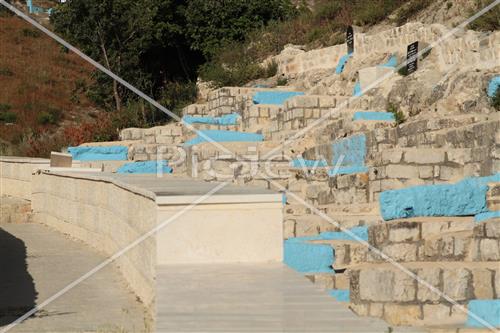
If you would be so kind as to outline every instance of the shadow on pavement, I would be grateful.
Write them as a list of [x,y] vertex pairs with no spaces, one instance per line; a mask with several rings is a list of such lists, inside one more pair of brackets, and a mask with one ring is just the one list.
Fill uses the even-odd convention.
[[33,279],[27,269],[27,252],[24,242],[11,234],[0,228],[0,327],[11,323],[34,307],[37,295]]

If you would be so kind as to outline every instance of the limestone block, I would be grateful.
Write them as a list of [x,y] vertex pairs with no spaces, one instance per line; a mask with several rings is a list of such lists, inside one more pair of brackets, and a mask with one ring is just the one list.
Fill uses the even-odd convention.
[[500,238],[500,220],[491,220],[493,221],[489,221],[485,222],[485,227],[486,237],[493,238]]
[[434,164],[443,163],[445,158],[444,151],[440,151],[435,149],[413,149],[405,152],[405,160],[407,163],[426,164]]
[[496,239],[484,239],[480,240],[480,256],[481,260],[491,261],[500,260],[500,249],[499,244],[500,240]]
[[[429,268],[423,269],[418,270],[417,275],[419,279],[425,281],[426,283],[439,290],[440,286],[440,277],[441,271],[438,267]],[[431,301],[438,301],[441,297],[439,294],[431,290],[428,286],[424,285],[421,281],[417,281],[418,285],[417,299],[422,302]]]
[[401,160],[403,152],[402,150],[385,150],[383,151],[382,152],[382,163],[394,163],[396,164],[401,162]]
[[287,238],[295,237],[295,220],[294,220],[288,219],[290,220],[285,220],[283,224],[283,233],[284,239],[289,239]]
[[451,162],[463,165],[472,161],[472,150],[469,148],[465,148],[461,149],[451,149],[447,151],[447,158],[449,162]]
[[419,166],[418,168],[419,174],[419,178],[426,179],[433,178],[434,170],[435,169],[431,166]]
[[492,282],[492,271],[485,269],[476,269],[472,271],[473,277],[473,283],[474,295],[476,299],[494,299],[494,292]]
[[401,305],[388,303],[384,305],[384,319],[392,325],[403,326],[405,325],[408,326],[413,324],[422,318],[422,311],[420,305]]
[[377,66],[369,67],[363,68],[358,71],[359,75],[359,81],[362,89],[367,89],[370,85],[374,84],[377,80],[381,79],[387,75],[389,75],[394,72],[393,68]]
[[446,295],[457,301],[462,301],[470,298],[470,291],[468,288],[472,278],[471,272],[463,268],[458,268],[456,269],[445,269],[443,273],[443,282],[444,286],[443,291]]
[[359,278],[359,295],[362,300],[387,302],[393,300],[394,272],[389,270],[373,268],[375,269],[371,269],[361,270]]
[[424,304],[423,307],[423,320],[418,325],[459,325],[464,323],[467,319],[467,314],[462,311],[458,310],[458,311],[447,305],[441,304]]
[[409,243],[398,243],[396,244],[392,244],[384,247],[383,252],[388,256],[397,261],[409,262],[410,261],[417,261],[417,245]]
[[389,165],[386,167],[386,171],[387,177],[392,178],[401,178],[405,179],[412,178],[418,178],[418,168],[414,166],[406,165]]
[[415,228],[391,228],[389,231],[389,240],[392,242],[396,242],[417,241],[419,238],[419,228],[417,227]]

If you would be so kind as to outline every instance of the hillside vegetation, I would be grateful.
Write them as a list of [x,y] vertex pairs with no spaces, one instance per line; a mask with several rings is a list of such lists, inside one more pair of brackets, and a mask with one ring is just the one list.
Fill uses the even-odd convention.
[[[365,31],[376,29],[377,25],[401,25],[416,18],[427,19],[431,12],[469,13],[486,5],[491,0],[472,0],[472,7],[459,7],[459,2],[418,0],[316,0],[313,6],[307,6],[305,1],[277,0],[191,0],[183,2],[167,0],[73,0],[55,7],[49,27],[96,60],[157,100],[179,115],[183,107],[197,101],[197,79],[208,82],[214,88],[220,86],[242,86],[261,78],[273,78],[275,84],[287,84],[276,77],[277,65],[271,62],[262,65],[266,59],[281,52],[286,44],[300,45],[306,50],[343,43],[347,25],[355,25]],[[122,127],[147,127],[171,121],[168,116],[150,107],[129,91],[78,58],[23,21],[0,10],[0,153],[36,156],[46,156],[51,150],[88,141],[113,140]],[[499,10],[497,7],[470,26],[478,30],[497,30]],[[49,6],[52,2],[46,1],[35,4]]]

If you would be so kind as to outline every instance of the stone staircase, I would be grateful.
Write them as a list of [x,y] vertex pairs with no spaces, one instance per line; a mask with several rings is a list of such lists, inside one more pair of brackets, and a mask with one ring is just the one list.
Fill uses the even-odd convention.
[[[350,290],[350,308],[360,315],[383,318],[391,324],[421,326],[456,325],[442,329],[458,332],[467,320],[467,316],[452,304],[416,281],[411,274],[423,279],[464,306],[471,300],[500,298],[499,219],[479,223],[469,216],[418,217],[386,221],[382,218],[380,199],[381,193],[423,185],[453,184],[467,177],[489,176],[500,171],[500,113],[458,106],[462,96],[454,92],[463,80],[458,76],[466,70],[484,75],[498,67],[498,32],[480,35],[468,31],[435,46],[429,56],[421,61],[421,69],[408,78],[392,77],[379,87],[355,99],[351,98],[355,82],[366,81],[359,70],[381,65],[391,53],[401,60],[407,44],[419,39],[423,46],[436,41],[448,30],[442,26],[413,23],[372,35],[356,34],[357,43],[356,52],[348,61],[342,73],[336,75],[334,69],[345,52],[345,45],[310,51],[285,52],[275,58],[279,66],[279,73],[288,78],[292,86],[276,88],[225,87],[211,91],[204,100],[185,108],[182,114],[192,119],[239,114],[238,121],[228,125],[193,123],[191,129],[175,123],[148,129],[124,129],[120,138],[129,145],[129,158],[134,161],[155,160],[159,155],[173,163],[175,173],[209,181],[228,181],[244,186],[251,185],[286,192],[283,226],[285,240],[306,237],[305,243],[314,246],[326,246],[333,255],[330,272],[306,272],[309,278],[326,289]],[[449,75],[447,89],[435,104],[415,102],[419,115],[411,114],[401,125],[387,119],[386,111],[392,87],[404,81],[408,89],[413,89],[433,72]],[[195,130],[234,131],[263,134],[263,142],[221,142],[216,146],[206,141],[186,148],[185,143],[196,136]],[[348,239],[323,239],[317,235],[351,229],[356,227],[367,228],[368,238],[365,242]],[[295,93],[302,89],[306,94],[290,97],[280,104],[255,104],[256,93]],[[498,210],[498,185],[491,185],[488,200],[492,211]],[[482,96],[476,81],[466,86],[468,93]],[[358,115],[370,111],[385,116],[368,120]],[[323,160],[327,164],[297,165],[294,161],[299,157],[314,164]],[[392,258],[399,267],[377,254],[379,250]],[[313,129],[303,134],[299,131],[314,125]],[[453,68],[458,65],[463,66],[460,73]],[[445,83],[436,81],[436,89]]]

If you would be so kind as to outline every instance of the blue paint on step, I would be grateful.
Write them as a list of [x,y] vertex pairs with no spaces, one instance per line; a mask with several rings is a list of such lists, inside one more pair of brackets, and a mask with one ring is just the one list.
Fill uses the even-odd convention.
[[391,121],[389,122],[395,121],[395,118],[393,113],[389,112],[381,112],[367,111],[363,111],[361,112],[356,112],[353,117],[354,122],[355,121],[361,120],[376,121]]
[[68,151],[72,156],[73,160],[80,161],[95,161],[128,160],[128,148],[125,146],[99,146],[85,147],[69,147]]
[[[250,133],[233,131],[213,130],[203,130],[201,131],[197,131],[202,133],[209,138],[216,142],[260,142],[264,139],[262,134]],[[210,142],[206,139],[198,135],[194,138],[188,141],[183,145],[190,146],[205,142]]]
[[197,117],[187,115],[182,118],[182,121],[187,124],[199,124],[222,125],[226,126],[231,125],[237,125],[238,120],[240,117],[240,115],[236,113],[232,113],[218,117],[213,117],[209,116]]
[[368,228],[364,226],[353,228],[349,230],[351,234],[344,232],[324,232],[318,235],[314,236],[298,237],[285,240],[284,245],[284,261],[288,266],[297,271],[303,273],[333,273],[334,271],[331,267],[335,260],[334,251],[330,245],[309,243],[309,241],[326,240],[350,240],[355,241],[360,239],[366,241],[368,240]]
[[489,212],[485,212],[477,214],[474,218],[475,222],[482,222],[491,219],[496,218],[500,218],[500,211],[487,211]]
[[157,174],[159,170],[158,171],[158,166],[160,166],[161,170],[160,172],[166,174],[172,173],[173,169],[168,165],[168,161],[162,160],[164,161],[150,161],[127,163],[120,167],[117,171],[117,173],[124,174]]
[[338,289],[334,289],[336,290],[331,290],[329,291],[329,295],[335,298],[337,301],[342,302],[350,302],[350,290]]
[[[332,146],[333,157],[332,164],[333,168],[327,172],[331,176],[346,174],[364,173],[368,171],[368,169],[365,165],[366,149],[366,138],[364,134],[359,134],[335,141]],[[334,168],[339,166],[337,170]]]
[[494,97],[496,93],[500,86],[500,76],[494,76],[490,81],[487,90],[487,95],[490,97]]
[[380,65],[378,66],[383,67],[396,68],[398,64],[397,61],[397,57],[395,55],[391,55],[391,56],[386,63]]
[[291,167],[296,168],[310,168],[323,167],[327,167],[328,165],[326,161],[324,160],[307,160],[300,158],[296,159],[295,159],[290,162]]
[[264,104],[279,105],[283,105],[286,100],[296,96],[300,96],[304,95],[304,92],[282,91],[263,91],[259,92],[256,92],[253,97],[253,104]]
[[469,327],[482,328],[486,326],[475,318],[471,317],[470,313],[472,313],[489,324],[494,327],[500,327],[500,299],[495,299],[491,300],[473,300],[469,301],[468,306],[469,315],[467,319],[466,326]]
[[420,216],[471,216],[488,212],[486,201],[487,184],[490,182],[500,182],[500,172],[492,176],[467,178],[455,184],[426,185],[410,187],[404,189],[385,191],[380,194],[380,206],[382,217],[387,220]]
[[362,90],[359,80],[355,85],[353,91],[353,96],[358,97],[362,96]]
[[352,55],[352,53],[350,53],[345,55],[340,58],[338,63],[336,67],[335,73],[337,74],[341,74],[342,73],[347,62]]

